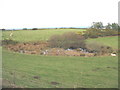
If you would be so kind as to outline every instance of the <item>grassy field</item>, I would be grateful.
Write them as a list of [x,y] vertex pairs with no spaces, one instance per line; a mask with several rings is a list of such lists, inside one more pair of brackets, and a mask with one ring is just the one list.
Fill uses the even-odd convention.
[[[39,88],[50,88],[61,87],[65,88],[67,87],[71,88],[75,87],[84,88],[114,88],[118,87],[118,66],[117,68],[118,62],[117,57],[87,57],[72,57],[52,56],[47,56],[31,55],[27,55],[9,52],[5,50],[3,52],[3,78],[13,84],[14,82],[15,84],[15,85],[20,87]],[[37,79],[33,78],[36,76],[40,78]],[[55,84],[51,82],[56,82],[60,84]]]
[[[51,30],[27,30],[29,31],[26,30],[22,31],[24,30],[19,31],[21,30],[17,31],[13,31],[13,35],[12,39],[20,42],[26,42],[33,41],[48,40],[50,36],[54,35],[55,34],[62,34],[66,32],[73,32],[82,31],[86,31],[83,29],[56,29],[58,30],[54,29],[49,29]],[[10,38],[10,36],[9,36],[12,31],[6,31],[4,32],[3,33],[3,39]]]
[[109,46],[115,49],[118,49],[118,36],[114,36],[110,37],[102,37],[93,39],[89,39],[88,38],[87,43],[93,42],[98,43]]
[[[50,56],[31,55],[27,55],[18,53],[11,52],[4,49],[3,50],[3,77],[4,81],[5,79],[5,84],[2,85],[7,86],[9,86],[10,83],[14,84],[19,87],[38,88],[51,88],[60,87],[67,88],[65,87],[71,88],[75,87],[84,88],[117,88],[118,86],[118,57],[105,56],[103,57],[80,57]],[[82,30],[76,29],[78,30],[73,29],[69,30],[65,29],[67,30],[49,30],[21,31],[14,31],[13,34],[13,40],[15,40],[21,42],[36,41],[43,40],[47,40],[51,35],[56,34],[61,34],[65,32],[74,31],[84,31]],[[106,37],[93,39],[89,39],[88,38],[87,43],[95,41],[103,44],[108,45],[114,48],[117,48],[117,43],[118,45],[117,39],[119,39],[115,36],[116,37]],[[3,38],[9,38],[9,33],[10,35],[11,31],[6,31],[4,32],[3,33]]]
[[[44,40],[48,40],[50,36],[57,34],[62,34],[66,32],[72,32],[70,31],[75,32],[80,31],[84,31],[84,28],[83,30],[81,29],[57,29],[59,30],[53,29],[49,29],[51,30],[36,30],[32,31],[34,30],[28,31],[22,31],[24,30],[18,31],[13,31],[13,35],[12,39],[16,41],[23,42],[28,42],[32,41],[31,42]],[[116,36],[112,36],[114,37],[104,37],[92,39],[88,39],[87,42],[87,43],[92,42],[100,43],[101,44],[110,46],[115,49],[119,48],[118,47],[118,37]],[[3,31],[2,37],[3,35],[3,39],[11,37],[9,36],[12,31],[5,31],[4,33]]]

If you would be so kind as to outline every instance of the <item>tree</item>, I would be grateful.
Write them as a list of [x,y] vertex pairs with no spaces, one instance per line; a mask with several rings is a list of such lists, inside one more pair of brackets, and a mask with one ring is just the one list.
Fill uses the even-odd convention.
[[3,31],[5,31],[5,29],[0,29]]
[[118,26],[118,32],[120,32],[120,26]]
[[38,30],[38,28],[34,28],[31,30]]
[[105,27],[105,29],[112,29],[112,26],[109,22]]
[[117,23],[112,23],[112,25],[111,25],[113,30],[118,30],[119,26]]
[[23,30],[27,30],[27,28],[23,28]]
[[98,29],[103,29],[103,27],[104,27],[102,22],[93,22],[92,26],[91,27],[91,28]]

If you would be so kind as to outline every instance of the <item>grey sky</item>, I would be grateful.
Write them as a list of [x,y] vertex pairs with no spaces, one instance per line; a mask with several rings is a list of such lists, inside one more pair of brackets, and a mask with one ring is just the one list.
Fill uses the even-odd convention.
[[103,22],[104,25],[108,23],[118,22],[118,1],[120,0],[1,0],[0,3],[1,3],[0,7],[0,11],[2,12],[0,16],[0,28],[31,28],[35,27],[39,28],[44,27],[76,27],[85,26],[89,26],[93,23],[91,22],[96,22],[100,21]]

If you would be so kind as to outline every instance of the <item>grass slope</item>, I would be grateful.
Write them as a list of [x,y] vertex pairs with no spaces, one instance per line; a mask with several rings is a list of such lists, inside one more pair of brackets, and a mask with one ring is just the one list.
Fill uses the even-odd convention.
[[89,39],[88,38],[87,43],[91,42],[98,43],[105,45],[110,46],[115,49],[119,48],[118,47],[118,36],[114,36],[110,37],[102,37],[93,39]]
[[[118,58],[116,57],[73,57],[53,56],[47,56],[31,55],[27,55],[16,53],[10,52],[3,49],[3,78],[7,81],[11,83],[15,83],[17,87],[18,86],[23,87],[34,88],[39,87],[37,88],[47,87],[51,88],[60,87],[64,87],[62,88],[68,87],[73,88],[71,87],[90,88],[116,88],[118,85]],[[53,29],[55,30],[45,30],[25,31],[13,31],[13,39],[20,42],[37,41],[42,40],[46,40],[52,35],[57,34],[61,34],[65,32],[74,31],[83,31],[79,29],[73,29],[67,30],[68,29],[58,30]],[[95,41],[96,42],[102,43],[106,45],[112,46],[113,48],[117,48],[117,46],[118,42],[117,37],[102,37],[104,38],[89,39],[88,38],[87,43]],[[9,33],[10,35],[11,31],[6,31],[4,32],[3,33],[3,38],[9,38]],[[61,83],[55,85],[51,84],[51,82],[56,82]],[[35,79],[34,76],[38,76],[39,78],[40,79]]]
[[[9,52],[5,50],[3,50],[3,77],[4,79],[13,83],[15,82],[16,85],[21,87],[36,88],[53,88],[57,87],[70,88],[76,87],[83,88],[117,88],[118,86],[118,69],[117,64],[118,66],[118,61],[117,57],[85,57],[74,57],[50,56],[45,56],[31,55],[27,55]],[[51,82],[57,82],[61,84],[55,85],[51,84]],[[32,78],[35,76],[39,76],[40,78],[38,79]]]
[[[13,31],[13,38],[11,39],[21,42],[26,42],[33,41],[48,40],[50,36],[54,35],[55,34],[62,34],[66,32],[72,32],[70,31],[75,32],[80,31],[84,31],[84,29],[49,29],[51,30],[47,29],[49,30],[27,30],[29,31],[25,30],[17,31]],[[8,38],[10,38],[10,36],[9,36],[12,31],[4,31],[3,34],[3,39]]]

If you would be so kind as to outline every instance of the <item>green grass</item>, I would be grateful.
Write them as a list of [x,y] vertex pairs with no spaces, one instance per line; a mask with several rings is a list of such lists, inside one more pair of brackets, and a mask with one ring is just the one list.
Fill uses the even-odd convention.
[[[3,49],[3,79],[10,81],[11,83],[15,82],[16,86],[32,88],[53,88],[57,87],[62,88],[71,88],[75,87],[84,88],[117,88],[118,86],[118,58],[116,57],[73,57],[53,56],[46,56],[32,55],[28,55],[10,52]],[[52,85],[51,82],[58,82],[61,84],[56,85]],[[38,79],[34,79],[33,77],[35,76],[40,76],[40,78]],[[106,68],[109,67],[111,68]],[[13,73],[15,74],[10,74]]]
[[[62,34],[66,32],[73,32],[82,31],[86,31],[83,29],[49,29],[51,30],[47,29],[49,30],[27,30],[29,31],[25,30],[17,31],[13,31],[13,35],[12,39],[16,41],[23,42],[35,41],[48,40],[50,36],[51,36],[55,34]],[[9,36],[12,31],[4,31],[3,34],[3,39],[10,38],[10,36]]]
[[89,39],[88,38],[87,43],[94,42],[94,43],[98,43],[109,46],[115,49],[119,48],[118,47],[118,36],[114,36],[110,37],[102,37],[93,39]]
[[[118,58],[116,57],[107,56],[101,57],[80,57],[50,56],[31,55],[27,55],[18,53],[11,52],[4,49],[3,50],[3,64],[2,62],[3,68],[3,79],[11,83],[15,82],[16,86],[32,88],[53,88],[57,87],[70,88],[76,87],[83,88],[117,88],[118,86]],[[75,32],[80,31],[84,31],[80,29],[61,29],[59,30],[51,29],[49,30],[38,30],[32,31],[34,30],[28,31],[13,31],[13,38],[11,39],[21,42],[37,41],[44,40],[48,40],[50,36],[54,35],[55,34],[62,34],[66,32],[74,31]],[[104,37],[102,38],[89,39],[88,38],[87,43],[92,42],[98,42],[112,47],[116,49],[117,47],[118,42],[117,37]],[[3,33],[3,39],[8,38],[11,31],[6,31],[4,32]],[[61,84],[56,85],[52,85],[51,82],[57,82]],[[40,78],[38,79],[32,78],[35,76],[39,76]]]
[[[84,31],[84,28],[83,30],[81,29],[51,29],[49,30],[33,30],[29,31],[31,30],[26,31],[28,30],[22,31],[24,30],[18,31],[13,31],[13,35],[12,39],[16,41],[23,42],[28,42],[32,41],[31,42],[35,41],[48,40],[50,36],[54,35],[55,34],[63,34],[63,33],[72,31],[75,32],[80,31]],[[95,42],[100,43],[104,45],[107,45],[113,47],[115,49],[119,48],[118,47],[118,37],[116,36],[112,36],[114,37],[102,37],[93,39],[89,39],[88,38],[87,43],[91,42]],[[3,33],[3,39],[8,38],[10,38],[10,36],[9,36],[11,32],[12,31],[6,31],[4,32]]]

